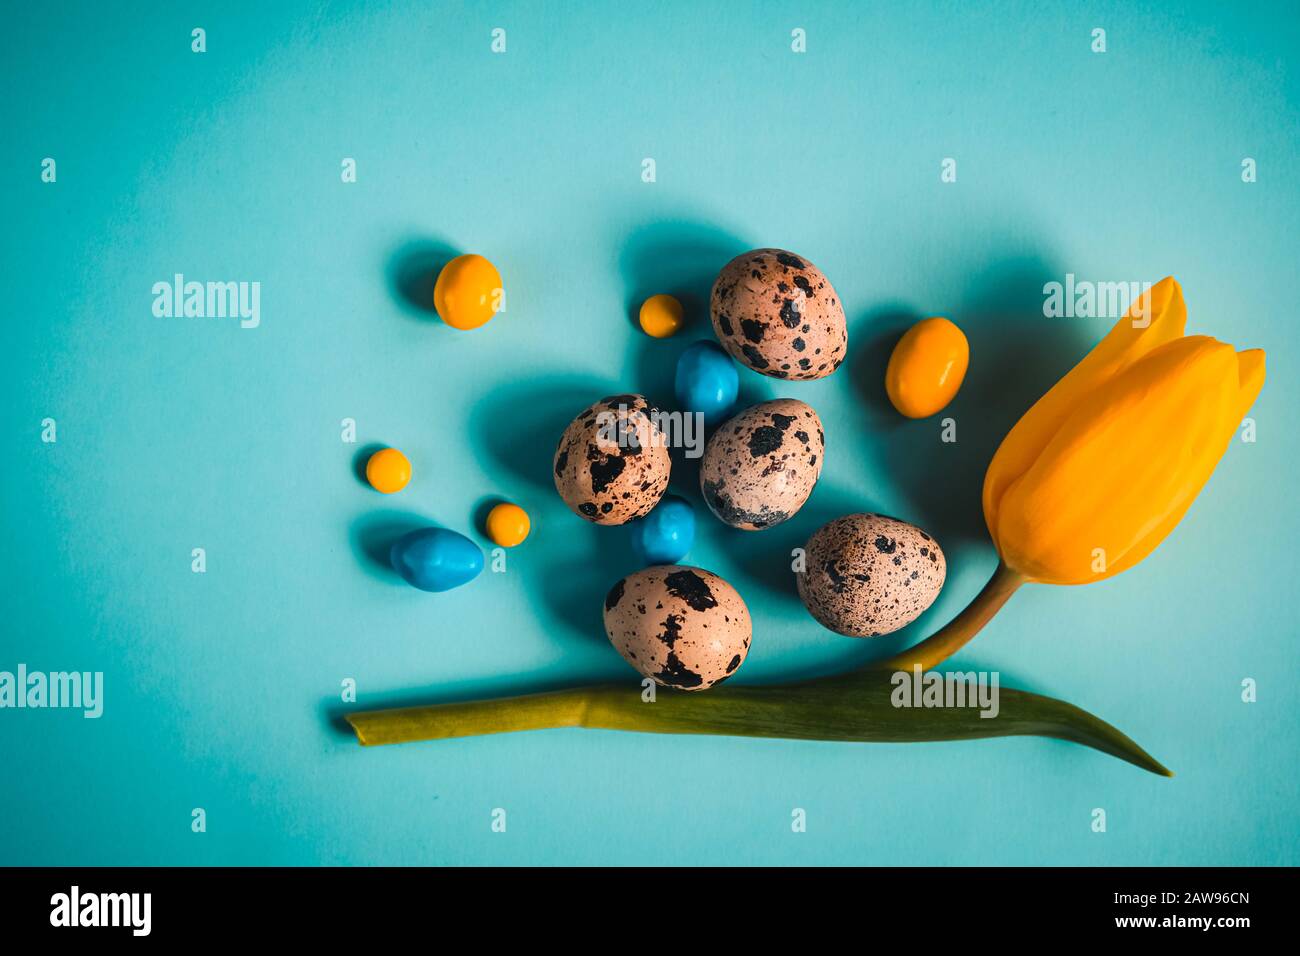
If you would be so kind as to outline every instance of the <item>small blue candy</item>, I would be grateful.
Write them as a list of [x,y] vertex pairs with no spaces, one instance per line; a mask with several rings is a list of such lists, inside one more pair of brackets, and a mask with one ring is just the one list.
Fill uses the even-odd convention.
[[432,592],[446,591],[464,584],[475,578],[484,568],[484,557],[480,548],[468,538],[456,532],[442,528],[431,527],[416,530],[404,535],[393,544],[390,555],[391,565],[408,583],[419,589]]
[[666,495],[647,516],[630,523],[633,548],[640,559],[648,565],[676,564],[689,552],[694,542],[696,521],[693,507],[687,500],[675,495]]
[[713,425],[723,420],[737,400],[739,378],[736,364],[722,347],[712,341],[700,341],[687,348],[679,358],[676,371],[675,390],[680,408],[684,411],[703,413],[705,425]]

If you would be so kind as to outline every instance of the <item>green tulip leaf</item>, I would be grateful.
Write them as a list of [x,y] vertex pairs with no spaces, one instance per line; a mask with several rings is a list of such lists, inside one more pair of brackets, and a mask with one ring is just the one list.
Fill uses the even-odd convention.
[[352,713],[346,718],[364,746],[562,727],[579,727],[676,734],[700,734],[855,742],[907,742],[952,741],[1014,736],[1040,736],[1072,741],[1116,757],[1155,774],[1173,776],[1170,771],[1118,729],[1072,704],[1026,691],[999,688],[997,716],[983,718],[978,707],[895,707],[890,672],[864,669],[852,673],[784,686],[721,686],[698,694],[658,688],[654,701],[644,701],[640,685],[599,685],[526,696]]

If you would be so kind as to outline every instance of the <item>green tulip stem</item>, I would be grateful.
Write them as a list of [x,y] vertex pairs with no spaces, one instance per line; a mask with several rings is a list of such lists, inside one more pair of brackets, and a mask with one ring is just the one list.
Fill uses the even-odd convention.
[[973,638],[992,618],[1026,580],[1022,575],[1000,562],[997,569],[987,584],[964,610],[936,633],[897,655],[869,666],[874,669],[911,671],[918,664],[925,670],[932,669],[955,653]]

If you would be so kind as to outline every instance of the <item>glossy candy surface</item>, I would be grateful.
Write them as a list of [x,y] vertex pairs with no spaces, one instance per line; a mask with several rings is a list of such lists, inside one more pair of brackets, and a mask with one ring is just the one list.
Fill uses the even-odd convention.
[[969,360],[969,346],[963,331],[947,318],[933,317],[916,322],[903,336],[893,349],[886,373],[886,390],[893,406],[902,414],[910,418],[924,418],[938,413],[952,401],[964,380]]
[[675,297],[665,294],[655,294],[644,301],[639,312],[639,323],[646,334],[658,338],[669,338],[681,329],[683,322],[683,307]]
[[378,451],[368,459],[366,467],[366,477],[371,486],[382,493],[391,494],[402,490],[408,483],[411,477],[411,464],[402,452],[394,448],[385,448]]
[[666,495],[645,518],[632,521],[629,526],[633,548],[640,559],[648,565],[663,564],[676,564],[689,552],[694,543],[696,524],[694,508],[686,499],[676,495]]
[[712,425],[725,418],[736,402],[739,385],[738,369],[736,363],[722,347],[713,342],[701,341],[690,346],[681,355],[678,361],[675,379],[675,392],[681,411],[703,413],[705,425]]
[[412,531],[399,539],[391,546],[390,561],[395,571],[412,586],[425,591],[438,592],[449,590],[471,581],[482,571],[484,564],[483,552],[475,543],[463,535],[445,528],[430,527]]
[[530,518],[524,509],[513,503],[504,502],[492,507],[486,520],[487,536],[496,544],[503,547],[515,547],[526,539],[530,531]]
[[500,274],[494,265],[481,255],[469,254],[455,257],[443,267],[436,281],[434,292],[434,306],[439,316],[448,325],[459,330],[472,330],[485,324],[495,315],[503,288]]

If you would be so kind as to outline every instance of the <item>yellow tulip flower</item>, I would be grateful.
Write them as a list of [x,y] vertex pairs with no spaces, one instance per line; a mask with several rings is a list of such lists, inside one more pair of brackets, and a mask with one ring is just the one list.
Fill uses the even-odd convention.
[[1142,560],[1171,532],[1206,483],[1264,381],[1264,354],[1260,349],[1241,352],[1208,336],[1183,336],[1187,310],[1178,282],[1169,276],[1154,286],[1088,355],[1025,414],[1002,442],[987,471],[983,495],[985,519],[1003,562],[1028,580],[1061,584],[1089,583],[1117,574]]
[[1185,336],[1186,308],[1179,283],[1169,276],[1152,287],[1085,358],[1029,409],[1003,440],[986,473],[983,494],[984,516],[1001,561],[997,574],[971,606],[937,634],[884,664],[891,666],[935,666],[971,638],[1022,582],[1080,584],[1101,580],[1128,569],[1150,554],[1180,521],[1212,473],[1265,381],[1264,351],[1241,351],[1207,336]]

